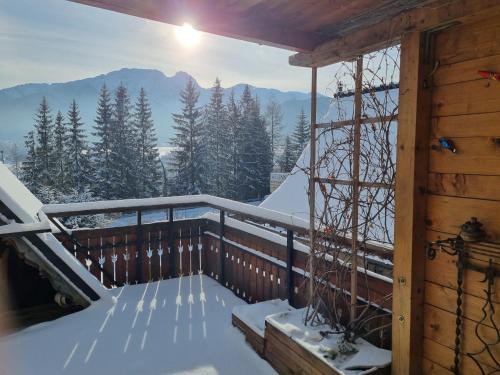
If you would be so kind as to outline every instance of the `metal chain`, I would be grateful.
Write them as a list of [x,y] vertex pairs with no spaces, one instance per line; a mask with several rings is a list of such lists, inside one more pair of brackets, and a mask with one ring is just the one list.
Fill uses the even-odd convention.
[[464,254],[463,249],[464,245],[463,240],[457,239],[456,243],[456,247],[458,255],[457,266],[457,297],[456,320],[456,329],[455,344],[454,371],[454,375],[460,375],[461,359],[461,354],[462,328],[462,313],[463,315],[462,306],[463,283],[464,271]]

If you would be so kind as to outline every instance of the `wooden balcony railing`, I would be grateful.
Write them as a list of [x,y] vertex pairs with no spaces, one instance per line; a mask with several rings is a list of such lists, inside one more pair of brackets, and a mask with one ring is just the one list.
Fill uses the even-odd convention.
[[[308,277],[306,269],[309,248],[294,237],[307,232],[308,225],[302,220],[259,207],[209,196],[189,196],[135,200],[96,202],[77,204],[51,205],[44,206],[43,211],[62,231],[57,236],[69,251],[95,276],[108,287],[190,275],[201,272],[217,280],[249,303],[276,298],[288,299],[292,305],[299,307],[307,304],[307,291],[304,285]],[[82,229],[70,231],[63,227],[55,218],[60,217],[109,212],[126,212],[137,211],[137,221],[135,225],[101,229]],[[375,300],[392,293],[392,279],[367,270],[358,269],[367,282],[360,286],[358,292],[360,299]],[[196,207],[216,207],[220,214],[209,213],[200,218],[174,221],[174,208]],[[167,210],[166,220],[147,224],[142,222],[142,213],[149,210]],[[280,232],[272,231],[254,222],[267,223],[280,228]],[[331,286],[348,283],[348,280],[336,280],[333,275],[328,281]],[[251,224],[231,217],[227,213],[251,220]]]

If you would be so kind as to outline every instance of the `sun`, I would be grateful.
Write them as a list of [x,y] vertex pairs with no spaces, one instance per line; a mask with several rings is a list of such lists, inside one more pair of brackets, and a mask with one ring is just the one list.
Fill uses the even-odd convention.
[[175,32],[177,40],[184,46],[190,48],[198,44],[200,37],[200,32],[193,28],[193,26],[187,23],[185,23],[181,26],[176,27]]

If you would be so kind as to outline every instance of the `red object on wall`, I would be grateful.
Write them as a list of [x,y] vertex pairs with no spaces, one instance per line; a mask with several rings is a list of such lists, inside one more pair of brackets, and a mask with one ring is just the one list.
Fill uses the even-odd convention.
[[497,81],[500,81],[500,73],[489,71],[485,71],[482,70],[478,71],[478,73],[482,78],[489,79]]

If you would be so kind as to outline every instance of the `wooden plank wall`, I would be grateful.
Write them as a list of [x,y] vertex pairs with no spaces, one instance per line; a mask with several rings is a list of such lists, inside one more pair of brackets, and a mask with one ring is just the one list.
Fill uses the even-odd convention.
[[[492,240],[500,242],[500,145],[495,140],[500,137],[500,82],[482,79],[478,74],[478,70],[488,70],[500,72],[500,19],[493,17],[485,21],[455,26],[437,33],[435,41],[435,58],[440,64],[433,77],[432,119],[429,143],[429,164],[426,224],[426,236],[429,241],[458,235],[460,225],[473,216],[483,223]],[[451,374],[453,368],[457,277],[456,258],[439,252],[435,260],[425,260],[425,290],[423,348],[423,373],[436,374]],[[465,274],[464,295],[463,353],[481,349],[481,344],[474,331],[477,322],[481,320],[485,284],[481,282],[485,275],[467,269]],[[481,374],[474,362],[462,354],[462,374]],[[437,147],[439,137],[451,138],[457,149],[457,154]],[[495,285],[496,324],[500,326],[500,282],[497,278]],[[480,333],[488,338],[495,337],[495,331],[491,324],[486,323],[479,328]],[[495,365],[486,355],[478,358],[485,365]],[[493,347],[493,354],[500,359],[500,344]],[[480,258],[477,263],[486,264]]]

